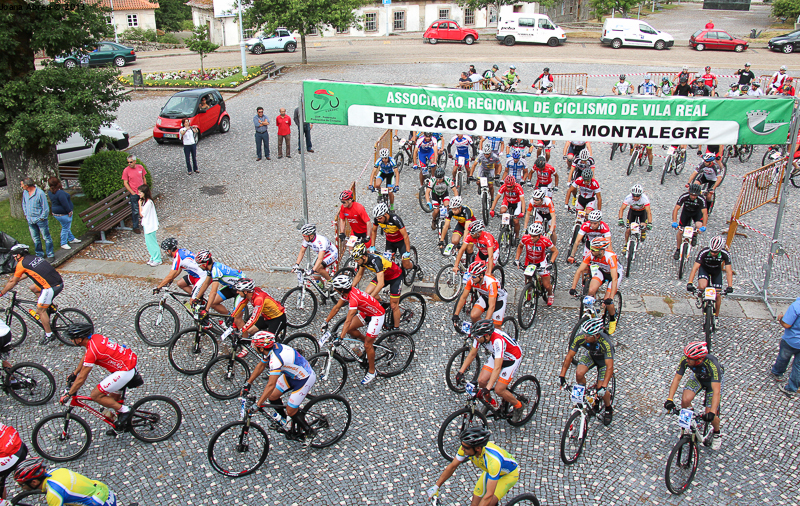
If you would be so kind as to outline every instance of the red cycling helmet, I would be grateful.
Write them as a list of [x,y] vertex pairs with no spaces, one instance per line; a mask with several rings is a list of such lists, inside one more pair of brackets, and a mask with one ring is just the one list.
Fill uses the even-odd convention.
[[28,482],[35,479],[42,479],[46,474],[46,469],[42,462],[42,458],[29,458],[21,462],[15,471],[14,478],[20,484]]
[[349,200],[353,198],[353,194],[351,190],[346,190],[341,192],[340,197],[340,201]]
[[509,175],[505,178],[504,182],[506,185],[511,186],[515,185],[516,183],[516,179],[513,175]]
[[708,354],[708,348],[705,342],[701,341],[692,342],[687,345],[684,350],[684,354],[688,359],[697,360],[701,360],[705,358]]

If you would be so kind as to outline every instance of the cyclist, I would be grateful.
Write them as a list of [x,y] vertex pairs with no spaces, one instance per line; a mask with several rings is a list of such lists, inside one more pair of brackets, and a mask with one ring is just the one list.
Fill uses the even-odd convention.
[[583,85],[577,85],[576,88],[576,95],[585,95],[585,89]]
[[114,492],[110,490],[107,485],[99,481],[91,480],[87,477],[64,468],[59,468],[48,472],[41,458],[29,458],[21,462],[14,475],[15,479],[23,491],[40,490],[45,494],[46,503],[51,506],[72,505],[99,506],[117,506],[117,501]]
[[206,312],[212,308],[217,312],[224,315],[230,314],[228,310],[222,303],[223,301],[235,298],[237,294],[233,287],[236,281],[244,277],[244,273],[219,262],[214,261],[209,250],[202,250],[196,254],[195,260],[199,267],[208,273],[197,294],[197,298],[199,301],[210,286],[210,295],[205,307]]
[[796,91],[793,85],[793,79],[791,78],[787,78],[785,82],[781,88],[779,94],[786,96],[796,96]]
[[545,191],[541,188],[533,191],[526,212],[523,228],[527,230],[530,219],[533,216],[533,222],[539,222],[548,228],[549,237],[553,244],[557,243],[556,230],[556,224],[555,207],[550,197],[547,197]]
[[455,181],[457,169],[460,166],[468,168],[470,165],[470,161],[473,141],[471,137],[460,133],[452,138],[447,147],[448,158],[453,159],[452,149],[455,145],[456,150],[455,159],[458,163],[454,163],[452,176]]
[[738,97],[740,96],[739,89],[739,83],[731,83],[730,88],[726,95],[727,98],[733,98]]
[[400,317],[399,298],[401,293],[402,271],[398,265],[382,255],[371,253],[361,245],[357,245],[353,249],[352,255],[356,263],[356,273],[353,279],[353,284],[357,285],[367,270],[372,271],[375,275],[365,293],[380,301],[380,291],[388,284],[390,293],[390,306],[393,314],[394,330],[399,330]]
[[[538,264],[543,267],[548,263],[548,251],[550,254],[549,263],[554,263],[558,255],[559,251],[552,241],[543,235],[544,229],[541,223],[536,222],[527,227],[527,234],[523,235],[517,248],[515,255],[515,265],[523,269],[530,264]],[[548,296],[547,301],[547,306],[552,306],[554,299],[553,291],[549,269],[541,274],[542,284],[547,292]],[[525,257],[523,264],[520,263],[520,257],[524,249]]]
[[498,504],[519,479],[519,465],[512,455],[489,440],[491,433],[488,429],[481,427],[469,427],[460,434],[461,445],[454,460],[447,466],[433,486],[428,489],[427,493],[429,500],[438,495],[439,489],[454,473],[460,464],[468,459],[482,472],[477,481],[473,491],[471,506],[492,506]]
[[[475,169],[480,166],[477,178],[486,177],[491,199],[494,199],[494,193],[493,182],[496,175],[499,175],[500,167],[500,160],[497,154],[493,152],[491,144],[488,142],[483,145],[482,152],[473,163],[468,175],[468,182],[476,180],[473,176]],[[480,185],[478,188],[478,195],[480,195]]]
[[592,210],[588,213],[586,221],[582,225],[576,237],[575,243],[572,246],[570,254],[567,260],[568,263],[575,263],[575,254],[582,241],[584,244],[583,258],[590,254],[589,247],[594,239],[600,237],[605,238],[610,244],[611,236],[610,228],[606,223],[602,221],[602,212],[599,210]]
[[545,67],[542,74],[533,81],[532,88],[536,88],[537,83],[541,82],[539,89],[540,93],[544,93],[546,91],[548,84],[553,84],[553,78],[548,67]]
[[306,359],[292,347],[275,342],[275,335],[266,331],[260,331],[253,335],[252,344],[261,356],[260,361],[255,367],[252,373],[243,386],[242,391],[242,396],[247,396],[253,383],[263,372],[268,366],[269,378],[261,395],[251,410],[255,411],[261,409],[268,400],[270,404],[277,404],[285,392],[290,391],[287,406],[276,407],[272,418],[287,430],[290,418],[294,425],[302,428],[306,435],[302,445],[307,448],[312,441],[313,435],[303,415],[299,413],[299,407],[316,382],[316,375]]
[[[372,173],[370,177],[370,181],[374,181],[373,185],[368,186],[370,191],[376,191],[380,192],[383,182],[385,182],[390,191],[388,195],[391,208],[394,209],[395,196],[394,193],[399,190],[399,172],[394,159],[392,159],[388,148],[382,148],[379,152],[379,158],[375,163]],[[394,191],[392,191],[392,184],[395,180]]]
[[478,397],[490,403],[495,409],[498,404],[491,396],[490,392],[494,390],[497,395],[507,401],[512,408],[512,421],[517,422],[523,418],[526,405],[516,398],[512,392],[507,389],[513,378],[521,362],[522,354],[520,348],[514,339],[501,330],[495,328],[491,320],[483,319],[473,324],[470,333],[474,340],[470,352],[462,364],[456,376],[456,382],[460,384],[463,380],[465,372],[478,354],[478,349],[483,348],[493,358],[486,361],[481,370],[478,380]]
[[485,91],[493,87],[497,87],[501,84],[499,80],[496,76],[496,72],[500,70],[499,69],[498,65],[494,64],[490,70],[486,70],[482,75],[482,87]]
[[740,84],[739,89],[739,96],[748,96],[748,93],[750,89],[750,85],[748,84]]
[[672,96],[672,91],[673,85],[667,76],[663,76],[661,82],[660,86],[657,88],[656,92],[657,96]]
[[565,204],[565,208],[569,209],[570,198],[573,193],[577,196],[575,208],[579,210],[588,209],[601,209],[602,200],[600,184],[593,177],[593,173],[591,169],[584,169],[580,177],[571,183],[566,193]]
[[500,207],[500,213],[502,214],[507,212],[511,214],[511,219],[513,224],[514,234],[512,241],[515,245],[519,235],[519,219],[522,215],[525,204],[525,197],[523,187],[517,183],[517,178],[513,175],[508,175],[504,180],[504,184],[499,188],[498,193],[491,205],[490,214],[493,218],[495,215],[495,208],[501,196],[503,197],[502,203]]
[[[708,218],[708,213],[706,200],[701,195],[701,188],[699,184],[694,183],[689,186],[689,191],[681,195],[677,201],[672,214],[672,228],[677,229],[676,240],[676,249],[673,256],[674,261],[680,259],[680,249],[683,232],[682,228],[691,224],[701,232],[705,232]],[[692,246],[696,246],[697,240],[697,234],[692,235]],[[679,220],[677,212],[681,210],[680,218]]]
[[721,391],[724,381],[724,369],[717,357],[710,353],[705,342],[690,342],[683,350],[684,355],[679,364],[675,375],[670,386],[668,397],[664,404],[664,408],[670,411],[676,407],[673,399],[682,378],[688,367],[694,374],[694,378],[690,379],[684,386],[681,402],[682,409],[692,409],[692,402],[701,389],[705,391],[705,413],[703,418],[707,423],[711,423],[713,427],[711,446],[713,450],[719,450],[721,446],[721,438],[719,412],[721,397]]
[[509,66],[509,70],[504,74],[503,74],[501,82],[503,91],[515,91],[517,86],[521,81],[519,77],[516,73],[516,68],[513,64]]
[[[551,197],[553,191],[557,190],[559,183],[559,176],[554,166],[549,164],[544,156],[537,156],[534,166],[528,176],[529,183],[538,189],[542,189],[548,197]],[[536,182],[533,181],[533,174],[536,174]]]
[[691,74],[688,69],[689,69],[688,65],[683,65],[681,72],[679,72],[676,76],[674,80],[674,82],[680,82],[684,77],[688,82],[691,78]]
[[704,83],[707,87],[711,89],[711,93],[709,96],[715,96],[717,91],[718,85],[717,76],[711,72],[711,66],[705,66],[705,73],[702,77]]
[[452,179],[445,177],[445,169],[437,167],[432,178],[426,179],[425,198],[429,209],[433,209],[431,224],[431,229],[435,230],[440,213],[443,208],[446,214],[450,199],[449,193],[452,189],[454,195],[457,195],[457,190]]
[[161,249],[165,251],[173,258],[172,269],[158,285],[154,288],[153,293],[156,294],[163,288],[168,285],[179,276],[182,271],[186,271],[186,274],[178,281],[177,286],[185,292],[191,295],[193,300],[198,298],[197,294],[200,288],[204,283],[207,276],[207,272],[199,267],[195,259],[195,254],[192,252],[183,248],[178,248],[178,242],[176,238],[171,237],[162,241],[161,245]]
[[577,158],[572,165],[567,179],[571,182],[580,177],[585,169],[591,169],[593,175],[594,174],[595,166],[595,159],[590,155],[589,151],[584,149],[578,153]]
[[9,253],[16,262],[14,273],[0,292],[0,297],[4,296],[17,285],[23,276],[27,276],[34,284],[30,286],[30,290],[38,296],[36,314],[44,330],[44,335],[38,344],[43,345],[54,339],[50,322],[50,312],[55,311],[51,308],[54,299],[63,289],[63,279],[53,266],[43,258],[29,254],[29,246],[24,244],[16,244],[10,248]]
[[[627,251],[627,245],[630,235],[630,223],[636,221],[647,225],[641,231],[641,240],[645,241],[647,230],[652,230],[652,211],[649,198],[644,192],[641,185],[635,184],[630,190],[629,194],[623,201],[618,214],[618,226],[626,226],[625,237],[625,241],[622,250],[623,256]],[[623,219],[623,213],[628,206],[629,208],[626,219]]]
[[525,162],[522,158],[523,154],[521,149],[514,149],[511,154],[507,158],[505,171],[503,172],[502,179],[505,180],[508,176],[512,176],[522,184],[527,176],[528,172]]
[[576,380],[578,384],[586,386],[586,373],[597,366],[598,372],[597,381],[595,385],[598,398],[603,398],[605,409],[603,416],[603,424],[607,427],[613,420],[613,407],[611,403],[611,392],[608,387],[615,372],[614,367],[614,346],[609,335],[603,331],[603,321],[601,317],[587,319],[581,326],[580,333],[577,334],[570,345],[559,375],[561,390],[566,386],[565,376],[576,354],[583,348],[588,352],[579,358],[576,367]]
[[680,76],[678,83],[678,85],[674,86],[672,93],[673,96],[683,96],[688,97],[692,92],[692,87],[688,81],[688,77],[684,76]]
[[[374,341],[383,326],[385,318],[385,310],[377,299],[353,286],[353,282],[349,276],[342,274],[333,278],[332,283],[341,297],[334,306],[323,324],[321,331],[326,332],[330,321],[345,303],[349,303],[349,309],[345,322],[342,327],[341,340],[348,334],[363,342],[369,364],[368,370],[361,382],[362,386],[367,384],[376,378]],[[366,335],[362,334],[359,328],[367,324]]]
[[469,267],[467,271],[469,277],[457,302],[452,319],[456,331],[461,332],[461,323],[460,314],[467,302],[467,298],[474,293],[477,297],[473,306],[470,310],[470,317],[474,326],[481,319],[485,312],[486,318],[494,321],[494,326],[498,329],[502,326],[507,304],[507,293],[502,287],[499,280],[494,276],[487,273],[487,263],[482,260],[475,260]]
[[709,151],[703,154],[701,163],[692,173],[686,185],[687,189],[693,181],[705,190],[707,203],[709,210],[713,207],[714,199],[714,193],[722,180],[718,177],[718,173],[722,170],[720,156],[716,154],[721,146],[715,145],[706,146]]
[[695,80],[691,86],[691,96],[697,97],[706,96],[712,96],[713,91],[711,87],[707,85],[702,77],[698,76]]
[[633,87],[630,82],[626,80],[626,75],[622,73],[619,77],[619,81],[612,86],[612,92],[616,95],[626,95],[634,93]]
[[[733,292],[732,281],[732,266],[730,253],[724,247],[724,240],[720,235],[712,238],[707,248],[703,248],[698,254],[688,279],[687,291],[694,293],[698,288],[702,293],[709,285],[716,289],[715,316],[719,316],[721,306],[722,290],[722,271],[725,270],[727,285],[725,291],[726,295]],[[692,283],[696,273],[698,280],[698,285],[696,289]]]
[[[505,143],[502,137],[494,136],[487,136],[483,138],[484,143],[484,147],[487,143],[490,145],[492,153],[499,158],[500,154],[505,151],[504,150]],[[500,165],[498,163],[497,168],[497,173],[499,174]]]
[[[275,335],[279,335],[287,326],[287,321],[284,308],[281,303],[273,298],[264,290],[255,286],[255,282],[249,278],[242,278],[235,283],[234,288],[241,298],[233,312],[234,322],[234,328],[240,329],[244,337],[249,337],[262,330],[268,331]],[[254,308],[246,324],[243,319],[243,311],[248,303],[251,303]]]
[[747,93],[748,96],[764,96],[763,92],[760,88],[760,83],[757,81],[753,81],[750,86],[750,90]]
[[[788,76],[786,75],[787,67],[783,64],[778,71],[773,75],[770,82],[770,87],[767,94],[772,94],[776,93],[779,88],[781,88]],[[751,84],[756,83],[755,79]]]
[[300,263],[305,255],[307,248],[311,248],[312,252],[316,253],[316,257],[313,262],[311,269],[314,274],[322,277],[324,281],[318,282],[321,288],[325,289],[325,281],[330,281],[331,277],[327,268],[338,260],[338,250],[335,245],[324,236],[316,233],[316,224],[305,224],[301,229],[301,234],[303,238],[301,245],[301,249],[292,270],[297,271],[301,269]]
[[757,77],[755,75],[750,69],[750,63],[746,62],[743,69],[739,69],[733,73],[739,76],[738,84],[748,84]]
[[444,241],[450,226],[451,220],[456,220],[456,224],[453,229],[451,243],[457,247],[460,243],[465,231],[476,219],[472,209],[466,206],[462,206],[462,199],[459,195],[450,199],[448,215],[444,223],[439,242],[440,249],[445,247]]
[[[82,346],[87,349],[78,366],[67,378],[67,382],[71,384],[68,391],[58,401],[63,405],[69,402],[70,398],[76,395],[85,382],[93,367],[97,365],[107,370],[110,374],[94,387],[90,394],[92,400],[105,407],[115,411],[117,415],[114,428],[108,431],[107,435],[115,435],[122,432],[132,413],[127,405],[122,404],[120,391],[130,383],[138,374],[137,367],[138,357],[131,349],[124,345],[116,342],[101,334],[93,334],[93,324],[71,324],[68,329],[69,338],[75,346]],[[136,381],[141,385],[141,377]]]
[[564,158],[567,162],[567,169],[571,171],[573,159],[577,156],[579,156],[582,151],[586,150],[590,158],[592,154],[591,143],[586,141],[571,141],[565,144],[563,154]]
[[347,239],[345,232],[347,223],[349,223],[352,234],[368,247],[371,245],[369,240],[372,224],[366,211],[363,205],[354,201],[353,193],[349,190],[345,190],[340,193],[340,198],[341,206],[339,211],[338,220],[339,240],[343,242]]
[[653,168],[653,154],[652,150],[653,144],[636,144],[630,143],[630,150],[629,155],[632,155],[634,150],[637,146],[641,146],[645,149],[648,160],[648,165],[647,172],[652,172]]
[[0,423],[0,506],[11,503],[4,502],[7,495],[7,490],[5,486],[6,478],[14,472],[17,468],[25,459],[28,453],[28,449],[15,428]]
[[[530,157],[533,150],[533,146],[528,139],[516,138],[511,138],[506,148],[506,157],[511,156],[514,150],[518,150],[526,157]],[[523,151],[527,148],[527,152]]]
[[488,263],[489,272],[493,272],[494,265],[496,265],[499,257],[499,246],[497,241],[491,233],[485,230],[485,226],[483,220],[476,220],[470,225],[469,232],[456,255],[453,271],[457,273],[460,259],[466,251],[468,258],[474,258],[474,245],[478,246],[477,258]]
[[420,170],[419,178],[421,186],[425,178],[430,176],[430,167],[437,165],[438,155],[438,140],[434,138],[431,132],[425,132],[417,139],[416,148],[416,155],[413,159],[418,161],[413,168]]
[[[394,253],[396,259],[399,255],[402,260],[402,265],[404,269],[409,270],[414,268],[410,254],[411,248],[409,235],[401,218],[394,213],[390,212],[385,203],[378,203],[373,210],[373,214],[374,218],[371,239],[371,243],[375,245],[377,232],[378,228],[382,229],[386,238],[386,251]],[[375,253],[375,246],[371,246],[368,252]]]
[[652,96],[656,96],[658,88],[655,84],[651,82],[651,77],[649,74],[645,76],[643,82],[639,84],[638,89],[638,93],[641,95]]
[[[595,297],[598,290],[604,283],[608,282],[608,287],[605,294],[604,302],[609,315],[608,334],[613,335],[616,329],[616,319],[614,301],[614,296],[617,292],[619,277],[621,273],[621,267],[615,253],[609,249],[609,240],[604,237],[597,237],[590,243],[590,254],[585,257],[575,274],[569,294],[577,297],[576,287],[583,274],[587,273],[591,278],[587,295]],[[596,265],[596,269],[590,268]]]

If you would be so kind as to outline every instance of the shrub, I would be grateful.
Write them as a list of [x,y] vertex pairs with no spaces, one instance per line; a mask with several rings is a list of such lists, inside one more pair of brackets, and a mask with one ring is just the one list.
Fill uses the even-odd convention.
[[192,19],[188,19],[180,22],[180,27],[181,31],[192,31],[194,27],[194,24]]
[[146,30],[139,27],[129,28],[130,29],[125,30],[122,35],[124,39],[134,41],[138,41],[157,42],[157,35],[155,30],[151,29]]
[[168,44],[182,44],[182,41],[177,38],[174,34],[170,33],[166,33],[166,34],[158,36],[158,42]]
[[[93,200],[102,200],[125,186],[122,180],[122,173],[127,164],[128,153],[120,151],[102,151],[91,156],[84,161],[79,172],[79,179],[84,193]],[[152,178],[148,170],[145,181],[152,187]],[[137,162],[147,169],[144,163],[137,159]]]

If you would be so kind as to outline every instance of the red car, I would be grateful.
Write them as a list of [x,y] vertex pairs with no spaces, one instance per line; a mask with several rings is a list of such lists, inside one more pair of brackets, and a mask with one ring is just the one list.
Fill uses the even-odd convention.
[[706,49],[733,50],[739,52],[748,48],[748,42],[733,37],[724,30],[710,29],[701,29],[694,33],[690,38],[689,42],[689,46],[699,51]]
[[[170,140],[180,142],[178,134],[184,119],[189,118],[190,124],[199,128],[201,137],[215,131],[226,134],[230,129],[230,117],[226,109],[224,100],[219,91],[211,88],[205,88],[182,91],[177,93],[170,98],[159,114],[153,132],[153,136],[158,145]],[[201,109],[200,105],[203,98],[209,107],[205,109]]]
[[423,34],[423,40],[435,44],[441,40],[454,41],[462,41],[469,45],[473,44],[478,38],[478,32],[472,29],[460,27],[456,21],[443,19],[433,22]]

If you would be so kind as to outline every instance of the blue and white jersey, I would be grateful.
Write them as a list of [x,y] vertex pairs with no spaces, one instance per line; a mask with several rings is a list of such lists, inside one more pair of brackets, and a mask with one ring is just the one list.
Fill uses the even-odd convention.
[[492,151],[495,152],[499,150],[500,145],[503,141],[503,137],[486,137],[486,141],[490,142],[491,148]]
[[512,159],[514,158],[509,158],[506,164],[508,170],[508,174],[514,176],[519,182],[522,178],[522,176],[526,168],[526,165],[523,159],[517,160]]
[[268,356],[261,359],[262,363],[268,364],[269,376],[278,376],[283,374],[286,378],[288,383],[295,387],[299,384],[303,384],[313,371],[307,360],[292,347],[277,343],[275,343]]
[[655,95],[657,86],[651,82],[647,82],[643,81],[638,88],[640,94],[645,95]]
[[211,273],[212,281],[216,281],[225,286],[232,287],[240,279],[244,278],[245,276],[243,272],[232,268],[219,262],[214,262],[212,268]]
[[432,153],[435,146],[437,146],[437,139],[432,136],[430,141],[425,141],[423,136],[419,136],[417,143],[420,152]]
[[173,260],[173,264],[172,269],[176,271],[182,269],[186,271],[192,278],[202,279],[206,277],[207,272],[201,269],[196,262],[194,253],[185,249],[179,248]]
[[470,158],[470,156],[472,141],[471,137],[464,135],[459,139],[457,136],[452,138],[449,145],[456,147],[456,157],[462,157],[466,160]]
[[384,163],[384,158],[379,158],[374,165],[374,167],[379,169],[380,173],[385,174],[393,174],[396,166],[395,160],[388,156],[388,163]]

